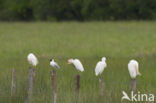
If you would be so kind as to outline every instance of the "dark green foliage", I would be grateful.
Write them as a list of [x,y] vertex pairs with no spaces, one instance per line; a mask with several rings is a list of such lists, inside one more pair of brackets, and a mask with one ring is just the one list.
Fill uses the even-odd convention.
[[86,20],[141,20],[139,19],[148,20],[156,19],[156,0],[0,0],[0,20],[48,20],[52,21],[69,20],[77,20],[81,21]]
[[2,5],[2,9],[1,7],[0,10],[0,19],[3,20],[29,20],[33,18],[32,12],[32,8],[29,3],[31,1],[29,0],[4,0],[6,1],[2,0],[2,4],[1,3],[0,5]]

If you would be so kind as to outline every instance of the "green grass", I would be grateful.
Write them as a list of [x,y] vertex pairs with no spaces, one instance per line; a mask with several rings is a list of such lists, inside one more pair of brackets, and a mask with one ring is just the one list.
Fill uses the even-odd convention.
[[[143,75],[137,78],[138,83],[137,88],[140,92],[145,93],[152,93],[156,94],[156,34],[156,22],[154,21],[149,22],[141,21],[132,21],[130,22],[87,22],[83,23],[77,22],[61,22],[57,23],[43,22],[32,22],[28,23],[22,22],[1,22],[0,25],[0,94],[0,103],[23,103],[26,97],[27,93],[27,82],[29,67],[30,66],[27,62],[27,54],[31,52],[35,53],[39,60],[39,64],[36,68],[36,72],[34,84],[33,97],[33,103],[51,103],[51,87],[50,70],[53,70],[49,65],[49,59],[54,58],[60,65],[62,69],[57,71],[58,76],[57,78],[58,88],[58,92],[57,103],[74,103],[74,76],[79,73],[81,76],[81,81],[80,96],[79,103],[121,103],[122,92],[123,90],[127,92],[129,91],[129,83],[130,77],[128,72],[127,65],[130,59],[135,59],[139,61],[140,65],[140,71]],[[95,76],[94,70],[96,63],[100,60],[102,56],[107,56],[107,64],[108,66],[105,70],[103,74],[104,84],[105,82],[104,96],[100,98],[99,91],[98,77]],[[71,65],[67,65],[67,58],[79,58],[82,62],[86,71],[82,73],[77,72]],[[13,66],[17,72],[17,87],[16,94],[13,98],[10,95],[11,73]]]

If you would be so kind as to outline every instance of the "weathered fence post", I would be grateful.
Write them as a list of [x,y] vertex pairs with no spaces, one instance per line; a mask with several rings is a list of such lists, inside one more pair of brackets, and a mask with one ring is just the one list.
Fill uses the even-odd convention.
[[101,74],[99,77],[99,82],[100,92],[103,97],[104,88],[104,85],[103,80]]
[[77,103],[79,99],[79,95],[80,85],[80,75],[76,75],[75,80],[75,97],[76,103]]
[[33,88],[33,84],[35,73],[35,69],[34,68],[30,68],[29,70],[28,81],[28,95],[26,100],[25,103],[31,103],[32,99],[32,94]]
[[56,84],[57,75],[55,70],[52,70],[51,73],[52,87],[52,103],[56,103],[57,95],[57,82]]
[[13,67],[12,71],[12,75],[11,88],[11,96],[14,96],[15,95],[16,87],[16,71]]
[[136,86],[137,82],[136,79],[131,79],[130,82],[130,90],[134,92],[136,92]]

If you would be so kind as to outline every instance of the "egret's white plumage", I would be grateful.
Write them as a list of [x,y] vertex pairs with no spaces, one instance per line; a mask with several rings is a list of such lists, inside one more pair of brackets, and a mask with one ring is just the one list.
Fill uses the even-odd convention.
[[106,58],[104,57],[102,57],[102,60],[97,63],[95,69],[95,74],[96,76],[101,75],[104,70],[104,68],[108,67],[107,66],[106,62]]
[[36,66],[38,63],[38,59],[37,58],[33,53],[29,53],[27,57],[27,59],[29,63],[30,64],[34,66]]
[[60,69],[60,66],[53,60],[55,59],[51,59],[50,61],[50,65],[54,68],[56,68]]
[[83,72],[84,70],[83,66],[79,59],[69,59],[68,62],[68,64],[73,64],[77,70]]
[[136,78],[137,75],[141,75],[139,71],[139,63],[135,60],[130,60],[129,64],[128,62],[128,67],[129,73],[132,79],[133,77],[133,79]]

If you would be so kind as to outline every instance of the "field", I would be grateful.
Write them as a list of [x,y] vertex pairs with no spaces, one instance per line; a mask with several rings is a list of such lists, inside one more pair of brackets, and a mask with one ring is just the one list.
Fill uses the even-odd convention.
[[[33,52],[37,56],[39,60],[39,64],[36,68],[36,72],[33,91],[33,98],[32,103],[51,103],[51,83],[50,72],[53,68],[49,67],[49,59],[54,58],[62,68],[61,70],[57,70],[58,77],[57,78],[58,88],[58,92],[57,103],[74,103],[74,77],[77,73],[81,75],[81,83],[79,103],[121,103],[122,91],[129,92],[129,85],[130,77],[128,72],[127,65],[130,59],[135,59],[139,61],[140,71],[142,75],[137,77],[137,89],[142,93],[151,93],[156,94],[156,25],[156,21],[132,21],[128,22],[124,21],[121,22],[52,22],[10,22],[0,22],[0,103],[23,103],[27,95],[27,81],[29,68],[30,66],[27,61],[27,53]],[[108,67],[104,70],[103,74],[103,78],[105,86],[104,91],[104,95],[102,98],[99,94],[99,88],[98,77],[95,76],[94,69],[96,64],[103,56],[107,57],[107,63]],[[79,58],[82,62],[84,66],[86,72],[81,73],[76,70],[73,66],[66,63],[68,58]],[[15,68],[17,72],[17,87],[16,94],[13,98],[10,95],[11,76],[12,68]],[[128,101],[122,101],[126,103]]]

